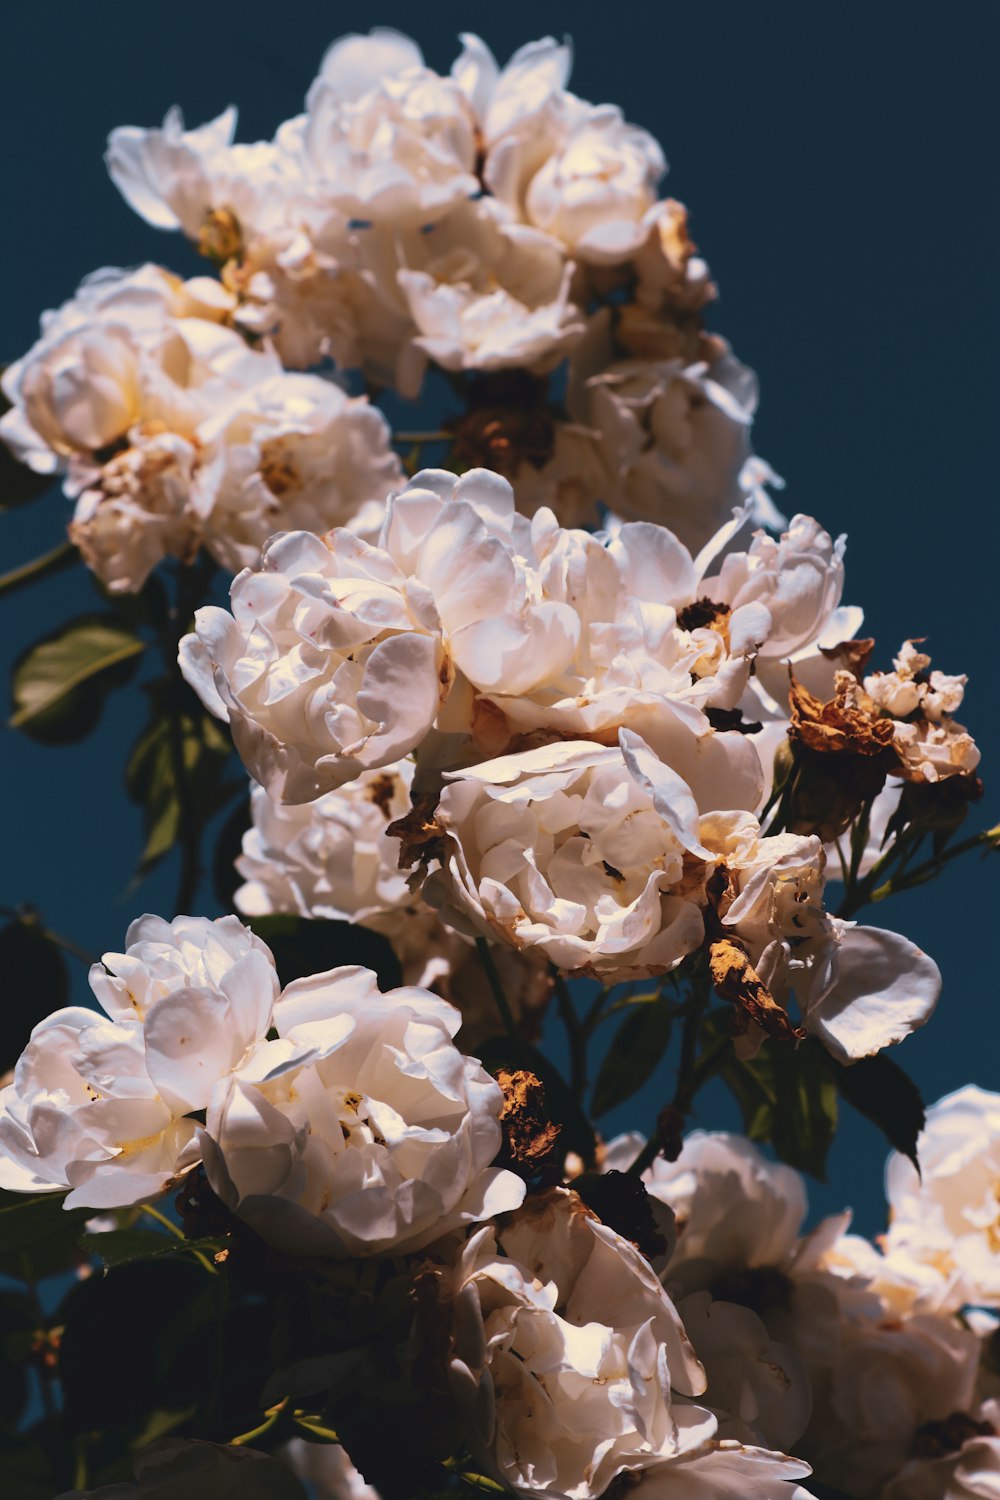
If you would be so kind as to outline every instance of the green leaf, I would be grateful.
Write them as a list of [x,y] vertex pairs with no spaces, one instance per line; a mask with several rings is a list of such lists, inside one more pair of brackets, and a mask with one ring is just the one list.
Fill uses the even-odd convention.
[[282,984],[286,985],[296,979],[344,965],[360,965],[372,969],[378,976],[380,987],[383,991],[402,986],[403,978],[399,961],[388,939],[362,926],[346,922],[306,919],[289,915],[271,915],[247,919],[247,924],[272,950]]
[[79,1247],[87,1254],[99,1257],[106,1270],[135,1262],[181,1255],[204,1256],[209,1261],[227,1245],[226,1236],[219,1236],[188,1240],[161,1232],[132,1227],[91,1234],[83,1234]]
[[892,1147],[908,1157],[918,1169],[917,1140],[925,1122],[924,1105],[918,1088],[905,1071],[884,1053],[844,1066],[824,1053],[829,1079],[841,1097],[860,1113],[877,1126]]
[[4,1192],[0,1194],[0,1272],[20,1280],[38,1280],[50,1274],[71,1268],[79,1262],[78,1241],[85,1221],[94,1214],[92,1209],[66,1210],[63,1206],[66,1194],[60,1193],[32,1195]]
[[15,662],[12,673],[13,714],[9,723],[43,744],[62,744],[74,742],[89,733],[97,722],[107,692],[130,676],[145,645],[111,613],[79,616],[28,648]]
[[34,918],[24,917],[13,920],[0,930],[0,973],[3,979],[3,1024],[0,1028],[0,1074],[13,1067],[27,1042],[32,1028],[50,1013],[66,1005],[69,1000],[69,976],[62,952]]
[[[125,784],[128,797],[143,809],[145,843],[135,874],[140,880],[173,848],[182,834],[186,819],[200,829],[238,791],[246,790],[246,780],[226,780],[232,754],[232,744],[217,722],[183,689],[183,701],[179,703],[174,682],[158,682],[149,687],[153,715],[133,746],[126,769]],[[178,785],[177,770],[178,759],[183,769],[184,787]]]
[[825,1050],[811,1038],[797,1048],[768,1039],[754,1059],[742,1061],[732,1052],[720,1073],[740,1105],[746,1131],[751,1140],[770,1142],[780,1160],[825,1182],[826,1178],[826,1159],[836,1131],[838,1114],[837,1091],[829,1072]]
[[654,996],[628,1010],[601,1065],[594,1088],[592,1109],[595,1116],[602,1115],[632,1096],[652,1076],[669,1045],[672,1021],[670,1001],[665,996]]

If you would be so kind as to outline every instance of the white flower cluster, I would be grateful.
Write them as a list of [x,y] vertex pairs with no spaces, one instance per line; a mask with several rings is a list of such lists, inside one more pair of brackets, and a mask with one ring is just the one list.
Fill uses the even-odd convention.
[[[716,560],[744,517],[740,512],[696,559],[668,530],[646,523],[623,523],[612,536],[562,528],[544,508],[530,522],[515,512],[511,486],[496,474],[472,470],[461,478],[426,470],[391,500],[374,544],[343,528],[322,538],[291,532],[268,545],[261,572],[243,572],[232,587],[232,612],[205,607],[181,647],[182,669],[209,709],[228,720],[243,761],[271,799],[296,804],[345,789],[345,796],[304,820],[299,854],[254,862],[255,889],[268,888],[270,909],[290,909],[282,888],[291,865],[312,866],[311,893],[293,906],[318,911],[314,848],[329,806],[335,822],[382,785],[375,773],[415,754],[421,772],[410,791],[434,820],[422,896],[460,934],[485,936],[562,969],[611,981],[670,971],[707,941],[709,914],[721,933],[738,942],[780,1006],[795,996],[804,1025],[841,1058],[861,1057],[899,1040],[931,1014],[940,982],[934,963],[903,938],[833,919],[822,908],[825,854],[817,837],[765,834],[756,816],[769,781],[755,738],[759,727],[741,716],[761,707],[754,671],[812,651],[836,625],[843,580],[842,549],[810,518],[797,517],[779,542],[758,534],[747,551]],[[341,912],[401,906],[404,893],[380,854],[370,868],[382,890],[331,900]],[[319,878],[335,882],[339,856],[332,854]],[[275,817],[257,800],[257,819]]]
[[[403,761],[377,771],[365,772],[354,781],[307,804],[290,805],[273,802],[262,786],[251,790],[251,823],[235,866],[246,881],[233,896],[237,910],[249,917],[286,913],[310,919],[351,921],[386,936],[399,959],[405,982],[436,991],[462,1011],[461,1046],[468,1051],[497,1032],[497,1012],[475,948],[468,938],[445,925],[399,870],[399,842],[387,833],[388,824],[408,812],[414,765]],[[517,950],[505,947],[494,950],[493,959],[513,1015],[527,1033],[536,1030],[551,992],[551,981],[545,966]]]
[[[924,1182],[907,1159],[893,1155],[886,1170],[891,1226],[877,1247],[848,1231],[849,1213],[826,1221],[802,1237],[807,1195],[797,1172],[767,1160],[749,1141],[730,1135],[695,1132],[673,1164],[659,1159],[645,1175],[649,1193],[675,1211],[678,1240],[664,1278],[707,1375],[706,1404],[733,1413],[726,1434],[802,1454],[825,1486],[864,1500],[946,1500],[995,1494],[1000,1465],[1000,1390],[984,1343],[995,1331],[1000,1299],[996,1143],[1000,1096],[970,1086],[932,1106],[918,1146]],[[624,1168],[634,1159],[643,1140],[625,1135],[606,1148],[605,1168]],[[971,1305],[991,1312],[962,1312]]]
[[[63,1009],[37,1026],[0,1100],[0,1186],[17,1192],[68,1191],[66,1207],[120,1208],[159,1194],[200,1163],[220,1200],[280,1252],[300,1257],[412,1256],[446,1284],[450,1334],[449,1375],[459,1419],[479,1462],[515,1493],[596,1500],[618,1474],[638,1471],[654,1497],[668,1467],[677,1465],[681,1489],[708,1500],[741,1460],[774,1500],[808,1465],[723,1434],[719,1415],[692,1400],[705,1390],[706,1374],[671,1300],[640,1253],[563,1187],[526,1200],[523,1178],[492,1164],[501,1145],[501,1087],[452,1043],[459,1017],[451,1005],[419,988],[379,993],[372,972],[348,967],[295,981],[281,991],[269,949],[236,919],[143,918],[129,929],[127,949],[94,966],[90,984],[105,1010]],[[149,1455],[137,1467],[139,1493],[153,1477],[166,1486],[218,1469],[219,1494],[236,1478],[221,1452],[181,1443]],[[283,1494],[280,1478],[244,1455],[246,1475]],[[353,1485],[350,1468],[340,1467],[339,1481]]]
[[682,205],[656,196],[666,165],[660,145],[613,106],[587,103],[567,90],[571,48],[550,38],[523,46],[502,69],[479,38],[468,34],[448,77],[428,69],[414,41],[378,27],[367,36],[346,35],[328,49],[302,114],[281,124],[272,141],[235,144],[236,110],[191,131],[174,108],[159,129],[119,128],[111,134],[107,159],[110,174],[131,206],[153,226],[181,230],[215,260],[235,301],[234,323],[255,338],[267,338],[289,367],[307,368],[328,357],[410,397],[418,394],[428,360],[451,372],[545,374],[571,354],[568,419],[535,417],[541,441],[504,443],[522,509],[552,505],[562,515],[593,518],[597,501],[631,517],[664,520],[699,546],[742,498],[751,496],[760,521],[777,517],[761,485],[774,475],[750,453],[749,430],[757,399],[755,377],[701,327],[701,311],[714,294],[705,263],[694,254]]
[[69,1190],[66,1207],[120,1207],[159,1193],[201,1161],[217,1194],[271,1242],[300,1254],[362,1256],[416,1248],[447,1230],[518,1206],[525,1192],[521,1179],[491,1164],[500,1147],[501,1090],[474,1060],[463,1057],[451,1041],[461,1022],[455,1007],[417,987],[381,994],[371,971],[351,966],[295,982],[281,991],[270,950],[235,918],[143,918],[130,927],[125,954],[108,954],[91,972],[91,986],[106,1015],[78,1007],[57,1011],[36,1027],[0,1100],[0,1187],[29,1192]]
[[203,277],[185,282],[149,264],[132,273],[104,270],[85,281],[72,301],[43,317],[41,340],[2,377],[11,409],[0,420],[0,433],[18,457],[39,473],[65,473],[65,492],[77,501],[70,535],[97,576],[114,592],[138,590],[164,555],[190,562],[202,545],[231,572],[257,563],[262,545],[271,534],[291,526],[320,531],[349,520],[369,501],[381,502],[402,475],[384,418],[362,398],[349,398],[337,384],[313,374],[288,374],[270,348],[252,349],[230,324],[234,300],[216,281]]

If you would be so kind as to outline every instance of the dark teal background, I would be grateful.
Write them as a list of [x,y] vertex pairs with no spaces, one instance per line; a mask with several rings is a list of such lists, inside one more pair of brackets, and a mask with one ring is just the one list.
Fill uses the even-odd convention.
[[[712,321],[762,379],[755,446],[788,481],[783,503],[848,533],[846,601],[862,603],[885,665],[904,636],[925,636],[941,670],[969,672],[966,721],[983,746],[987,799],[972,815],[980,827],[1000,818],[994,765],[1000,753],[997,533],[997,76],[1000,9],[993,0],[842,0],[836,7],[783,0],[742,3],[475,6],[210,4],[9,0],[0,5],[0,136],[4,149],[0,361],[19,356],[36,337],[38,312],[65,299],[92,268],[158,259],[183,272],[199,264],[181,240],[150,229],[130,212],[105,175],[101,152],[113,125],[157,123],[174,102],[193,126],[238,103],[241,140],[269,136],[280,120],[296,112],[326,44],[342,32],[388,23],[416,36],[431,66],[447,70],[461,29],[479,29],[502,61],[526,39],[570,32],[576,48],[573,90],[594,101],[614,101],[663,143],[671,168],[664,189],[689,205],[695,237],[723,291]],[[95,735],[79,748],[42,749],[14,734],[3,735],[2,903],[35,902],[51,925],[94,952],[119,947],[131,916],[170,908],[176,875],[168,864],[134,893],[126,889],[140,834],[138,815],[120,792],[120,772],[143,708],[134,688],[117,694]],[[895,1053],[931,1100],[967,1081],[999,1088],[996,960],[998,864],[973,858],[936,883],[865,915],[904,931],[934,954],[944,973],[944,996],[932,1024]],[[882,1143],[873,1129],[846,1119],[831,1159],[831,1185],[812,1194],[823,1210],[854,1204],[864,1230],[882,1227]],[[84,576],[66,575],[0,604],[4,666],[19,646],[95,600]],[[54,545],[67,518],[67,503],[58,494],[0,519],[0,572]],[[671,1080],[610,1118],[615,1128],[646,1123]],[[732,1123],[722,1099],[706,1094],[702,1123]]]

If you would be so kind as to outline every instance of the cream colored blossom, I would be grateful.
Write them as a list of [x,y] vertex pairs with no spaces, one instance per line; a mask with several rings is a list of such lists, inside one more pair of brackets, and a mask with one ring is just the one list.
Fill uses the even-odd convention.
[[113,592],[135,591],[164,555],[190,562],[201,545],[232,569],[258,560],[265,537],[291,523],[321,530],[351,517],[366,500],[382,500],[401,474],[384,419],[362,399],[349,400],[338,387],[315,376],[286,374],[272,351],[251,349],[236,331],[221,324],[233,311],[233,299],[214,283],[183,282],[149,265],[133,273],[102,272],[87,281],[72,302],[43,320],[43,338],[5,375],[5,390],[14,407],[1,421],[0,432],[19,456],[40,472],[66,471],[65,491],[78,500],[69,532],[88,563]]
[[91,971],[90,983],[107,1016],[75,1006],[58,1011],[36,1026],[15,1070],[13,1082],[0,1093],[0,1186],[25,1193],[71,1189],[65,1206],[114,1207],[132,1204],[160,1191],[200,1159],[192,1113],[205,1108],[216,1083],[241,1064],[268,1031],[279,984],[270,951],[234,917],[207,919],[180,917],[170,923],[147,915],[129,927],[125,954],[108,953]]
[[396,279],[416,328],[415,345],[427,356],[448,370],[491,370],[516,367],[545,373],[559,363],[585,327],[578,309],[569,300],[571,268],[559,243],[542,232],[509,220],[495,200],[486,198],[456,206],[442,221],[405,239]]
[[451,1370],[454,1393],[473,1453],[502,1482],[518,1493],[596,1500],[616,1474],[643,1469],[657,1460],[682,1456],[713,1436],[716,1424],[709,1411],[676,1398],[696,1396],[704,1389],[704,1376],[674,1308],[649,1267],[633,1246],[595,1219],[574,1194],[558,1189],[532,1200],[500,1228],[485,1227],[466,1244],[455,1270],[456,1334]]
[[1000,1307],[1000,1095],[969,1085],[943,1098],[928,1109],[926,1123],[917,1143],[920,1176],[908,1160],[895,1152],[887,1164],[886,1185],[891,1221],[884,1245],[890,1258],[898,1254],[935,1274],[949,1291],[950,1309],[956,1309],[964,1302]]
[[211,1099],[202,1140],[206,1169],[215,1192],[268,1242],[297,1255],[361,1256],[418,1249],[449,1230],[516,1208],[525,1194],[522,1180],[490,1164],[500,1148],[502,1091],[474,1059],[464,1058],[451,1041],[462,1020],[455,1007],[419,988],[380,992],[370,970],[348,967],[293,982],[283,992],[273,1014],[278,1039],[265,1042]]
[[[400,842],[386,832],[388,824],[407,813],[414,766],[403,761],[365,774],[309,804],[290,805],[273,802],[261,786],[251,789],[251,826],[243,836],[243,851],[235,865],[247,882],[234,893],[235,906],[247,916],[288,913],[307,918],[354,921],[387,937],[400,963],[405,984],[431,988],[462,1011],[461,1048],[474,1052],[480,1042],[499,1033],[503,1023],[472,941],[444,925],[399,869]],[[509,949],[496,949],[493,956],[512,1015],[529,1031],[536,1029],[552,988],[546,968]]]
[[752,455],[749,432],[757,402],[757,377],[734,357],[722,339],[705,340],[701,359],[683,358],[619,360],[613,347],[609,312],[596,314],[572,361],[568,404],[574,420],[601,433],[612,483],[605,500],[611,509],[626,519],[650,520],[670,527],[694,552],[704,546],[737,506],[751,500],[753,520],[771,526],[781,521],[762,485],[774,477],[766,464]]

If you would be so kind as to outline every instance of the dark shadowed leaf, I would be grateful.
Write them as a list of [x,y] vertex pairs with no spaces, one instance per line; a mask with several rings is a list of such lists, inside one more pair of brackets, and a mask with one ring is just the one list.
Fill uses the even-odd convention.
[[132,675],[145,644],[112,614],[94,614],[77,617],[30,647],[16,659],[12,672],[12,693],[14,712],[9,723],[44,744],[66,744],[82,738],[96,725],[107,693]]
[[667,996],[655,996],[629,1007],[602,1062],[594,1088],[592,1107],[595,1116],[600,1116],[632,1096],[652,1075],[659,1064],[669,1044],[671,1029],[671,1007]]
[[134,1227],[83,1235],[79,1246],[86,1254],[99,1257],[107,1270],[138,1261],[188,1255],[197,1257],[199,1253],[211,1263],[213,1256],[226,1247],[226,1236],[185,1240],[166,1233]]
[[[132,748],[125,774],[126,795],[143,809],[145,843],[135,874],[140,880],[176,845],[187,819],[195,828],[202,828],[236,792],[245,788],[245,779],[226,778],[232,755],[231,741],[217,721],[205,712],[186,688],[178,688],[174,682],[158,682],[148,687],[152,716]],[[177,777],[180,765],[183,782]]]
[[824,1054],[829,1076],[841,1097],[879,1128],[891,1146],[905,1155],[918,1167],[916,1144],[925,1121],[924,1105],[918,1088],[902,1068],[883,1052],[845,1067]]
[[69,976],[62,952],[46,934],[38,922],[30,918],[16,918],[0,930],[0,1022],[0,1073],[13,1067],[27,1042],[32,1028],[53,1011],[65,1006],[69,999]]
[[286,985],[294,980],[344,965],[362,965],[377,973],[380,989],[384,991],[401,986],[403,978],[399,961],[388,939],[359,925],[340,921],[310,920],[288,914],[248,918],[246,923],[272,950],[282,984]]
[[79,1260],[77,1246],[85,1221],[94,1214],[92,1209],[66,1210],[63,1206],[65,1193],[55,1193],[32,1196],[3,1191],[0,1195],[0,1273],[22,1280],[35,1280],[76,1265]]
[[838,1113],[837,1089],[829,1073],[825,1050],[810,1038],[797,1048],[774,1040],[766,1041],[755,1059],[742,1062],[733,1051],[720,1073],[739,1104],[748,1136],[755,1141],[771,1142],[780,1160],[825,1182],[826,1178],[826,1159],[836,1131]]

